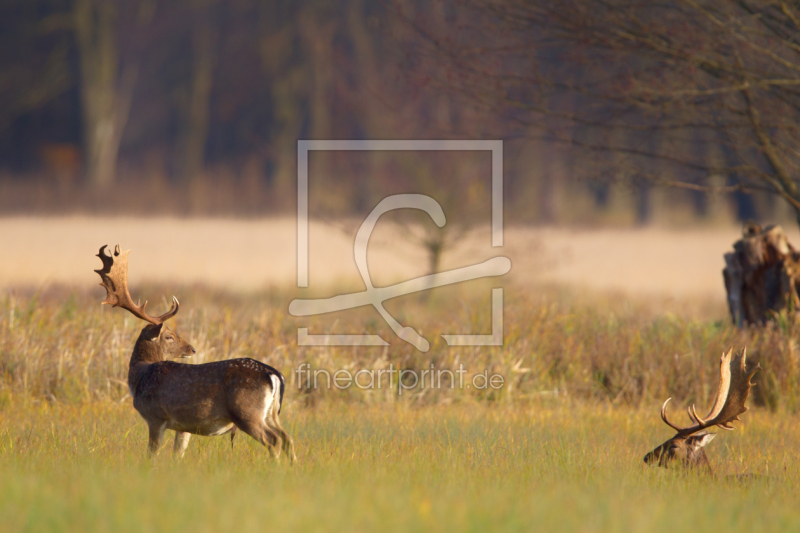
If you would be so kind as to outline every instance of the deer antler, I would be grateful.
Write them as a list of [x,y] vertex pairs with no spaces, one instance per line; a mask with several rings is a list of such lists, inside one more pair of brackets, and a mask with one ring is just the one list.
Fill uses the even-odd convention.
[[758,364],[750,372],[746,368],[746,349],[732,358],[732,349],[722,355],[720,362],[720,380],[716,399],[708,415],[702,418],[697,414],[694,404],[687,410],[694,424],[688,427],[682,428],[671,423],[666,416],[666,407],[671,398],[665,401],[661,410],[661,416],[664,422],[677,431],[679,436],[687,436],[709,427],[716,425],[727,430],[735,429],[730,423],[739,420],[739,416],[749,409],[744,405],[753,384],[749,381],[760,368]]
[[101,304],[110,304],[114,307],[120,307],[129,311],[137,317],[155,325],[161,324],[175,315],[179,309],[179,301],[173,296],[173,307],[166,313],[157,317],[152,317],[145,312],[147,301],[142,305],[134,304],[129,292],[127,279],[128,263],[128,255],[131,250],[121,251],[118,244],[112,255],[107,255],[104,251],[107,245],[103,245],[97,256],[103,261],[103,269],[95,270],[101,277],[102,281],[100,285],[106,289],[107,293],[106,300]]

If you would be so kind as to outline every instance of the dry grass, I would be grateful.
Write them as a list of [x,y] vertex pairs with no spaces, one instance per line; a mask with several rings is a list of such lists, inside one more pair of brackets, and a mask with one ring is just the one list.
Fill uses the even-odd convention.
[[[748,346],[749,359],[762,365],[754,400],[774,410],[782,408],[793,412],[800,407],[796,381],[798,373],[797,325],[785,318],[766,328],[740,332],[729,326],[728,321],[700,321],[669,315],[653,318],[640,314],[635,307],[612,312],[597,305],[573,304],[563,292],[538,297],[511,292],[507,297],[504,317],[505,343],[503,347],[447,347],[440,334],[491,331],[489,291],[463,292],[457,288],[437,289],[428,300],[409,295],[387,303],[387,308],[401,323],[415,325],[431,343],[431,352],[423,353],[397,339],[371,308],[297,320],[285,311],[290,294],[277,291],[238,296],[197,288],[183,288],[179,330],[198,350],[196,362],[251,356],[283,370],[293,391],[288,400],[312,406],[321,401],[374,404],[399,401],[395,392],[385,384],[381,389],[308,387],[305,380],[299,380],[295,370],[305,363],[312,369],[359,371],[391,368],[420,371],[431,368],[455,371],[463,365],[467,385],[477,373],[501,374],[506,381],[501,390],[451,387],[418,387],[404,392],[402,401],[420,405],[479,400],[503,403],[524,402],[555,393],[575,399],[633,406],[654,405],[670,395],[680,401],[704,404],[716,385],[716,361],[723,350]],[[95,293],[51,292],[27,297],[7,295],[0,302],[0,405],[18,397],[74,404],[98,400],[119,402],[127,395],[126,378],[129,353],[142,324],[124,311],[98,306],[103,291],[99,287]],[[391,347],[297,347],[297,326],[308,326],[310,333],[377,333],[392,342]],[[142,295],[167,294],[162,287],[141,290]]]
[[[146,427],[132,407],[125,382],[130,351],[142,324],[121,310],[98,306],[104,292],[55,285],[43,290],[17,289],[0,298],[0,531],[260,530],[271,528],[305,531],[339,530],[669,531],[714,528],[736,531],[795,530],[800,524],[800,512],[795,503],[800,470],[795,460],[800,438],[795,421],[799,409],[797,324],[783,316],[764,330],[735,331],[719,306],[713,321],[700,314],[671,314],[622,296],[607,297],[576,290],[506,287],[504,347],[447,348],[438,334],[490,331],[489,285],[436,289],[427,300],[411,295],[386,304],[400,322],[415,326],[433,344],[426,355],[397,340],[373,310],[366,309],[301,320],[287,315],[287,304],[299,291],[271,289],[232,292],[212,286],[137,283],[133,295],[151,299],[153,309],[167,305],[162,296],[177,293],[183,302],[177,328],[198,350],[197,362],[253,356],[284,371],[289,382],[281,420],[296,439],[300,465],[270,463],[267,452],[243,435],[232,451],[226,438],[193,438],[184,461],[172,461],[167,444],[155,463],[145,461]],[[641,456],[671,435],[657,415],[659,403],[669,396],[675,397],[675,419],[680,403],[706,405],[716,383],[718,354],[730,347],[748,346],[749,359],[762,365],[748,412],[736,432],[726,432],[709,445],[708,453],[721,478],[712,478],[643,467]],[[303,362],[315,369],[435,369],[467,369],[466,380],[485,370],[505,377],[504,387],[497,389],[415,387],[398,394],[396,386],[379,390],[307,388],[294,372]],[[297,326],[308,326],[311,333],[377,333],[393,343],[389,348],[297,347]],[[98,259],[83,264],[87,284],[94,284]],[[761,476],[743,482],[721,476],[741,473]]]

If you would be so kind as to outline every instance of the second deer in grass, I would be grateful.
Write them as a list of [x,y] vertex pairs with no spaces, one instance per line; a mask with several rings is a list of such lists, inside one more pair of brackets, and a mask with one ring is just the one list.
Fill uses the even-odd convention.
[[717,434],[702,431],[715,425],[726,430],[734,430],[731,422],[739,420],[739,416],[748,410],[745,404],[752,385],[750,380],[761,366],[757,365],[749,371],[746,367],[746,350],[732,357],[732,349],[722,355],[720,363],[720,379],[716,398],[710,413],[704,419],[698,415],[694,406],[687,410],[693,424],[684,428],[671,424],[666,415],[666,408],[669,398],[663,405],[661,411],[662,420],[673,429],[677,431],[676,435],[643,457],[646,464],[657,464],[663,467],[673,466],[695,468],[711,473],[711,467],[703,449]]
[[181,364],[166,359],[191,357],[196,351],[192,346],[163,324],[179,311],[179,302],[174,296],[172,310],[155,318],[147,314],[143,305],[134,304],[127,285],[128,251],[121,252],[118,245],[112,255],[106,254],[104,245],[98,254],[104,267],[97,271],[108,296],[103,303],[128,310],[137,317],[150,323],[143,329],[134,347],[129,366],[128,383],[135,408],[146,421],[149,428],[148,454],[152,455],[158,451],[165,431],[169,429],[176,431],[174,452],[182,456],[192,434],[212,436],[235,432],[237,428],[267,447],[274,456],[279,456],[282,448],[294,463],[296,459],[292,440],[280,424],[279,418],[285,387],[284,375],[272,367],[249,358],[236,359],[197,365]]

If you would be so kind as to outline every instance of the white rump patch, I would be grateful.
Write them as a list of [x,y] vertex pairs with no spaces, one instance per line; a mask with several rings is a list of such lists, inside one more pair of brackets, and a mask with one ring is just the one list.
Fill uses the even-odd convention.
[[272,384],[272,390],[266,390],[265,399],[264,416],[262,417],[266,420],[275,402],[276,397],[280,392],[280,382],[279,378],[275,375],[271,375],[270,377]]

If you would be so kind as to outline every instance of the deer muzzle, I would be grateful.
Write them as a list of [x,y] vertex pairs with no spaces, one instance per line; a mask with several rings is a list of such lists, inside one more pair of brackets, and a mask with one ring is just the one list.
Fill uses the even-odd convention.
[[182,351],[178,358],[190,358],[197,353],[193,346],[187,344],[186,348]]

